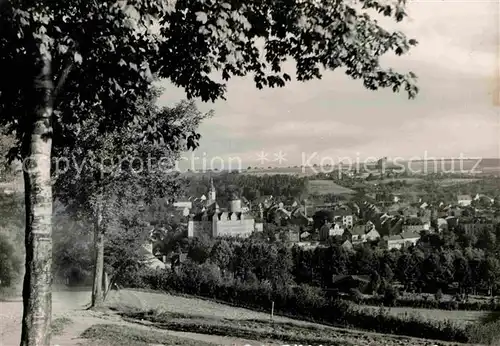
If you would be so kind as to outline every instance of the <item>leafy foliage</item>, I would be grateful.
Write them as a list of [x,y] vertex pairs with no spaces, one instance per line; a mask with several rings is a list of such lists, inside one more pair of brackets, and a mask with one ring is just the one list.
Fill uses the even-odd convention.
[[[36,105],[34,81],[41,59],[50,59],[54,87],[51,93],[55,103],[54,140],[59,143],[76,137],[81,131],[82,121],[93,115],[101,118],[100,131],[122,125],[134,113],[122,111],[132,109],[139,99],[148,96],[155,77],[166,78],[186,90],[188,97],[200,97],[204,100],[214,100],[225,96],[226,82],[233,76],[253,75],[257,88],[283,86],[292,78],[282,70],[284,61],[290,57],[296,62],[296,79],[303,81],[321,77],[322,69],[334,70],[343,67],[346,74],[355,79],[361,79],[366,88],[391,87],[395,92],[402,88],[413,98],[418,91],[413,73],[403,74],[382,67],[379,58],[390,50],[399,55],[406,53],[417,42],[401,33],[386,30],[369,14],[378,12],[399,22],[406,16],[403,0],[390,4],[376,0],[361,0],[362,8],[354,7],[343,1],[258,1],[244,2],[233,0],[221,2],[201,0],[179,0],[172,4],[148,0],[87,2],[82,0],[65,4],[52,1],[27,2],[13,0],[2,3],[0,14],[0,52],[0,72],[5,76],[11,71],[24,71],[14,79],[3,78],[0,84],[0,120],[14,131],[19,142],[30,128],[30,117],[19,116],[31,112]],[[20,156],[20,150],[18,146],[11,156]]]
[[84,222],[75,219],[73,214],[67,211],[60,203],[56,203],[54,208],[53,251],[53,271],[57,279],[67,279],[70,285],[87,283],[93,267],[92,258],[93,251],[91,246],[92,242],[91,224]]
[[0,233],[0,287],[8,287],[15,282],[19,275],[21,270],[22,263],[22,259],[21,255],[10,238],[2,230]]
[[[125,118],[123,112],[135,105],[138,99],[148,95],[153,78],[147,59],[152,56],[157,40],[143,23],[151,16],[160,12],[155,2],[139,9],[135,17],[131,5],[116,1],[59,3],[51,1],[26,2],[22,1],[7,1],[2,4],[0,23],[2,35],[0,39],[0,70],[4,76],[11,71],[23,71],[9,83],[4,78],[0,84],[0,103],[1,121],[14,131],[20,144],[26,133],[31,131],[31,117],[22,115],[31,113],[38,103],[36,80],[41,59],[50,60],[51,75],[43,77],[53,79],[54,87],[50,92],[54,103],[53,136],[56,143],[71,140],[80,132],[81,122],[91,115],[100,117],[104,120],[99,129],[105,130]],[[11,156],[20,156],[19,144]]]
[[[107,220],[112,220],[114,215],[126,209],[126,205],[134,205],[152,202],[154,198],[168,197],[172,200],[182,183],[173,170],[176,161],[183,150],[196,147],[199,136],[195,131],[201,120],[210,115],[200,113],[193,102],[182,102],[172,108],[157,109],[151,100],[144,100],[141,106],[142,114],[120,128],[101,136],[94,129],[100,125],[100,118],[91,118],[86,121],[76,145],[55,148],[59,158],[67,158],[66,166],[62,167],[57,160],[54,165],[55,177],[55,195],[76,211],[95,211],[96,197],[104,198]],[[96,215],[85,215],[92,218]],[[127,212],[134,210],[129,208]]]
[[334,70],[344,66],[346,74],[355,79],[361,79],[365,87],[375,90],[381,87],[391,87],[395,92],[404,87],[410,97],[414,97],[418,90],[414,84],[415,77],[414,73],[404,74],[381,68],[379,57],[391,50],[400,55],[406,53],[412,45],[418,43],[413,39],[408,40],[401,32],[390,32],[381,27],[368,13],[374,10],[400,22],[406,15],[404,8],[405,1],[399,0],[392,5],[376,0],[362,0],[362,9],[351,6],[346,2],[330,0],[324,1],[305,0],[301,1],[258,1],[245,2],[234,0],[220,2],[200,0],[181,0],[175,2],[175,7],[161,18],[161,32],[164,39],[160,46],[161,58],[157,63],[160,76],[170,79],[177,85],[185,88],[189,97],[200,97],[204,100],[214,100],[224,96],[226,84],[211,77],[217,71],[218,78],[227,81],[232,77],[253,74],[256,87],[282,87],[292,77],[283,71],[283,62],[290,57],[296,62],[296,78],[301,81],[320,78],[322,69]]

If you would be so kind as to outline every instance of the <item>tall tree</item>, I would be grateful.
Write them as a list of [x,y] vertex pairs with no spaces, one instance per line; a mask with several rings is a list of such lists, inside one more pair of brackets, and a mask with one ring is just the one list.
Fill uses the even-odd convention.
[[[141,101],[142,105],[133,109],[141,111],[141,116],[126,123],[121,127],[102,135],[91,130],[100,126],[100,118],[91,118],[84,122],[78,145],[55,148],[61,156],[79,164],[78,168],[74,166],[55,167],[55,191],[57,196],[94,225],[94,280],[91,305],[95,307],[102,304],[106,287],[103,290],[104,276],[104,261],[105,235],[108,228],[119,228],[124,225],[122,220],[132,220],[137,217],[137,204],[146,205],[152,203],[155,196],[173,199],[179,188],[178,177],[173,170],[182,150],[197,148],[199,135],[195,132],[202,119],[210,114],[200,113],[193,102],[182,102],[172,108],[157,109],[153,98]],[[130,226],[131,231],[138,228]]]
[[[24,308],[22,328],[22,345],[49,345],[51,307],[52,191],[50,181],[50,165],[52,142],[77,138],[81,124],[89,115],[103,117],[99,132],[120,125],[126,118],[121,110],[127,109],[149,90],[153,76],[170,79],[174,84],[184,88],[188,96],[214,100],[225,96],[227,80],[233,76],[253,75],[257,88],[283,86],[291,77],[282,71],[282,64],[289,56],[296,61],[296,79],[303,81],[321,77],[321,69],[334,70],[343,66],[348,76],[362,80],[365,87],[374,90],[380,87],[389,87],[398,92],[403,87],[411,98],[417,93],[413,73],[402,74],[380,66],[379,57],[388,52],[405,53],[416,41],[407,39],[402,33],[388,31],[366,12],[373,10],[399,21],[405,17],[405,0],[399,0],[390,5],[381,0],[362,0],[355,7],[346,1],[330,0],[225,1],[187,0],[172,1],[132,0],[127,2],[112,0],[95,1],[7,0],[0,2],[0,111],[0,121],[16,133],[18,142],[12,154],[23,159],[26,164],[24,174],[26,201],[26,272],[23,292]],[[6,79],[14,70],[17,77]]]

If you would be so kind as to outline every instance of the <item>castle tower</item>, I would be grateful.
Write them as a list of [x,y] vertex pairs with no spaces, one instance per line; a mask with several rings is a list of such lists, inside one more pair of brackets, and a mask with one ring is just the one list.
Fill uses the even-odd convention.
[[231,197],[230,206],[230,211],[234,213],[242,212],[241,211],[241,200],[234,192]]

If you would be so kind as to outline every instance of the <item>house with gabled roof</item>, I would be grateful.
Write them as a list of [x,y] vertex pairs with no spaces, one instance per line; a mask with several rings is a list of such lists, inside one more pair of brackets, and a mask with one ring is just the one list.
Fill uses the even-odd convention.
[[351,251],[353,250],[353,246],[351,242],[347,238],[341,245],[344,250]]
[[376,240],[380,238],[380,234],[377,230],[375,226],[372,222],[368,221],[365,225],[356,225],[351,229],[349,231],[351,237],[351,241],[353,244]]
[[372,241],[376,240],[380,238],[380,233],[377,231],[375,227],[372,228],[366,232],[365,233],[363,237],[365,241]]

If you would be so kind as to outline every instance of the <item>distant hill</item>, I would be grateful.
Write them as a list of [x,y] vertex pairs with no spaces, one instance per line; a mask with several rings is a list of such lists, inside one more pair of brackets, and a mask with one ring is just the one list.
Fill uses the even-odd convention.
[[[385,161],[385,169],[408,169],[415,173],[438,173],[442,172],[449,173],[462,173],[480,174],[500,174],[500,158],[485,158],[483,159],[464,159],[460,161],[459,159],[439,159],[435,161],[431,160],[398,161],[396,162],[389,160]],[[320,172],[326,173],[330,173],[339,167],[337,166],[327,166],[305,167],[296,166],[292,167],[254,167],[250,169],[244,169],[239,173],[259,176],[264,175],[275,175],[279,174],[303,176],[310,176]],[[379,162],[369,162],[364,165],[361,162],[360,169],[364,166],[369,169],[375,169],[379,166]],[[342,168],[346,171],[350,166],[344,163]],[[352,171],[357,167],[351,167]]]

